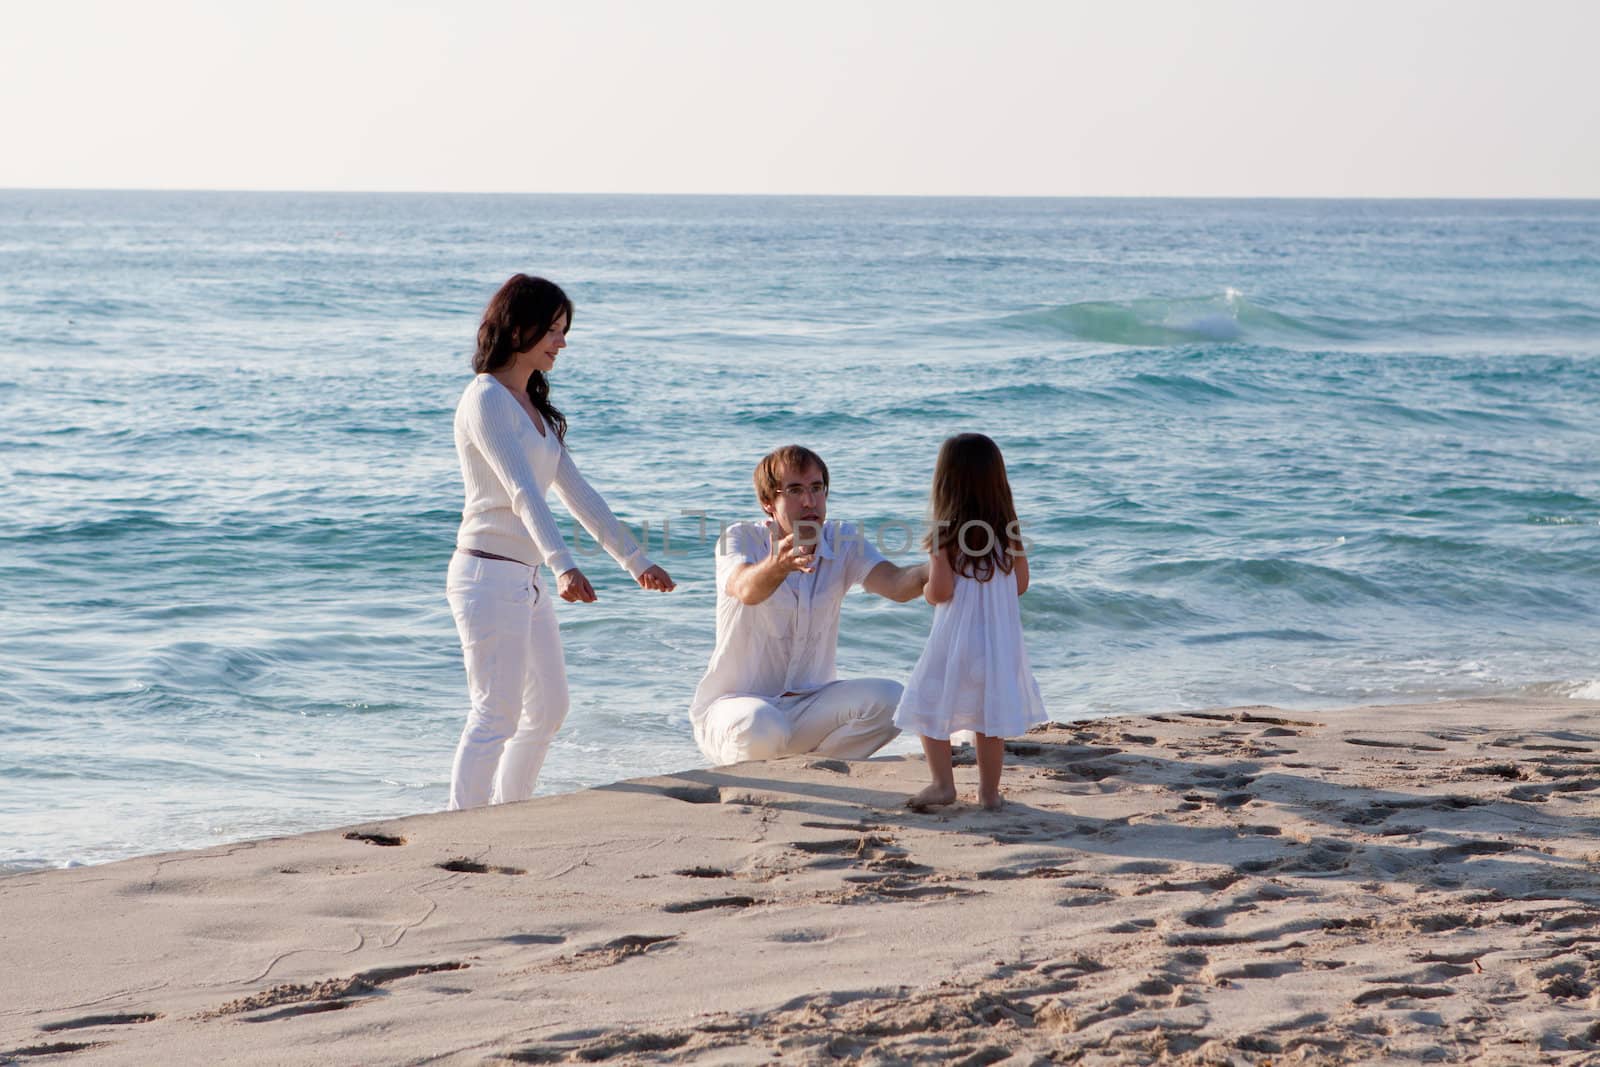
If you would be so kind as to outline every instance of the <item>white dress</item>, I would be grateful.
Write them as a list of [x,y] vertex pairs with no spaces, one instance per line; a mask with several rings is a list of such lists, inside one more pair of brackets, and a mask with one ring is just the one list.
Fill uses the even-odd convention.
[[1037,683],[1031,673],[1022,633],[1016,575],[997,573],[986,582],[956,574],[953,598],[935,606],[930,636],[904,690],[894,718],[897,728],[937,739],[949,739],[953,733],[971,730],[1000,738],[1024,735],[1030,726],[1048,721]]

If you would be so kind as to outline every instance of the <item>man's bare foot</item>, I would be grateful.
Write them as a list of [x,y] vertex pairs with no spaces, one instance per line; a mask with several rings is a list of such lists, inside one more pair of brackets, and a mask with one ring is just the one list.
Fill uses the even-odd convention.
[[906,807],[916,811],[924,811],[931,807],[951,805],[957,801],[957,793],[953,786],[943,786],[936,783],[931,785],[906,800]]
[[1002,809],[1005,803],[1004,797],[998,791],[992,794],[984,794],[980,793],[979,800],[984,809],[990,811],[998,811]]

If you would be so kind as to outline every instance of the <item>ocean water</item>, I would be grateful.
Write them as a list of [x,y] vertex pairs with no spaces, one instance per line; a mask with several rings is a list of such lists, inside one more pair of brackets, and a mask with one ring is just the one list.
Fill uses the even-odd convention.
[[[1000,441],[1035,556],[1023,617],[1045,702],[1057,719],[1259,702],[1303,709],[1472,695],[1600,696],[1600,202],[993,200],[15,192],[0,192],[0,857],[4,870],[90,862],[443,808],[466,691],[442,584],[461,503],[450,425],[481,307],[504,276],[521,269],[558,279],[578,308],[554,387],[581,468],[681,583],[671,596],[642,593],[605,557],[587,564],[600,602],[559,607],[574,704],[542,777],[541,793],[701,765],[684,709],[713,642],[715,523],[755,515],[749,469],[770,446],[797,440],[822,451],[833,471],[832,516],[865,522],[894,551],[923,517],[934,452],[947,433],[979,429]],[[855,595],[845,604],[841,670],[904,677],[917,656],[930,611]]]

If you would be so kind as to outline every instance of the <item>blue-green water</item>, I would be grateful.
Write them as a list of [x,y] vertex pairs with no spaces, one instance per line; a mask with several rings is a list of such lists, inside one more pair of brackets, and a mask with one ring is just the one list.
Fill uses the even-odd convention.
[[[1304,708],[1473,694],[1600,695],[1600,203],[656,198],[0,192],[0,865],[76,863],[442,808],[465,689],[442,583],[461,501],[450,424],[482,303],[516,269],[550,275],[576,298],[577,320],[554,384],[580,465],[624,517],[650,523],[653,548],[681,585],[670,597],[641,593],[605,559],[588,566],[602,600],[559,607],[575,703],[540,784],[546,792],[701,764],[684,713],[714,636],[710,549],[686,511],[732,520],[753,514],[748,471],[764,450],[792,440],[818,448],[833,468],[832,514],[875,524],[921,520],[934,452],[945,434],[977,428],[1000,441],[1036,552],[1024,619],[1045,702],[1057,718],[1253,702]],[[844,672],[905,676],[927,629],[929,610],[851,598],[839,656]]]

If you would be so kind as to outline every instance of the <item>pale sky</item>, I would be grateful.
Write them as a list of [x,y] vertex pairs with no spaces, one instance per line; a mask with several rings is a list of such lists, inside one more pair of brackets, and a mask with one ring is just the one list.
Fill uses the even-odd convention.
[[1102,2],[835,0],[524,0],[256,0],[0,0],[0,188],[164,188],[568,192],[1109,196],[1600,196],[1600,3],[1595,0],[1106,0]]

